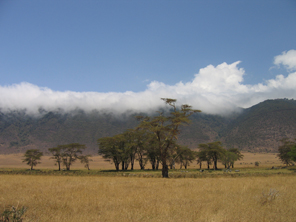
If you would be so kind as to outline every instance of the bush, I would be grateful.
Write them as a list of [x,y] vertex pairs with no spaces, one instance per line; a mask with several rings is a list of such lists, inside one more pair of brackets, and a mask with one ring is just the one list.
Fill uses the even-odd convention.
[[8,209],[4,209],[4,212],[0,214],[0,222],[10,222],[8,221],[17,222],[22,222],[23,219],[22,218],[23,214],[26,212],[27,208],[23,207],[20,209],[18,209],[13,206],[12,206],[10,210]]
[[259,162],[257,160],[255,163],[255,166],[259,167],[257,166],[259,166]]

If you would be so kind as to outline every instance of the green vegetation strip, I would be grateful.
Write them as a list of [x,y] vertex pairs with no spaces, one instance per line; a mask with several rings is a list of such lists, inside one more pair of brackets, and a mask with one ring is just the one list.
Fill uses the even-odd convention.
[[[154,170],[156,171],[148,170],[132,170],[125,171],[103,170],[74,170],[68,171],[46,170],[36,170],[18,169],[14,169],[2,168],[0,170],[0,174],[11,175],[38,175],[71,176],[100,176],[123,177],[133,177],[162,178],[161,170]],[[269,169],[263,168],[255,168],[251,169],[249,168],[241,169],[237,172],[234,170],[229,171],[225,170],[205,170],[201,173],[200,170],[193,169],[185,170],[169,170],[169,178],[194,178],[229,177],[237,177],[260,176],[283,175],[295,175],[296,171],[296,167],[290,167],[288,168]]]

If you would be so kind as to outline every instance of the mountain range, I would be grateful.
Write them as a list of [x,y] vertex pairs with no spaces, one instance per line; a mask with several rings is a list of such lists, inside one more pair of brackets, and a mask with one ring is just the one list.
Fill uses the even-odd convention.
[[[132,113],[120,115],[111,113],[106,113],[95,110],[89,113],[80,110],[76,110],[70,113],[54,112],[50,112],[40,109],[40,115],[36,116],[29,115],[23,110],[18,110],[7,112],[0,112],[0,154],[15,153],[23,153],[28,149],[40,149],[46,153],[49,148],[62,144],[75,143],[85,144],[88,148],[86,153],[95,154],[98,152],[97,139],[108,136],[112,136],[123,132],[127,129],[135,128],[139,124],[135,118],[138,113]],[[244,151],[257,152],[276,152],[280,143],[279,140],[285,137],[292,139],[296,138],[296,100],[278,99],[275,100],[267,100],[251,107],[226,116],[212,115],[201,113],[197,113],[191,116],[191,124],[188,126],[183,126],[178,142],[191,148],[197,148],[200,143],[206,143],[220,140],[225,148],[230,148],[234,147]]]

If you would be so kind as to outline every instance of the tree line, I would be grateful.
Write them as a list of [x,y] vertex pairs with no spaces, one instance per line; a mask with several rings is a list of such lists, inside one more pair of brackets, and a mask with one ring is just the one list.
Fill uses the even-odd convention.
[[[65,166],[66,170],[70,170],[72,164],[78,160],[89,170],[89,162],[93,160],[89,158],[92,156],[90,155],[82,155],[83,150],[85,150],[86,146],[82,144],[76,143],[70,143],[72,144],[58,145],[57,147],[51,148],[48,149],[52,156],[50,159],[54,159],[55,161],[55,165],[58,165],[58,170],[60,171],[61,169],[61,165]],[[40,163],[41,157],[43,156],[43,152],[42,152],[38,149],[29,149],[31,150],[27,150],[24,156],[23,162],[26,162],[31,168],[33,171],[33,167]]]
[[[224,149],[220,141],[213,142],[205,144],[198,144],[199,152],[193,151],[187,147],[177,143],[178,137],[180,133],[180,127],[190,123],[189,117],[193,114],[202,111],[193,109],[190,105],[185,104],[178,107],[175,105],[177,100],[168,98],[161,98],[170,108],[169,112],[159,111],[157,116],[139,116],[135,117],[139,120],[139,124],[135,129],[130,129],[121,134],[110,137],[106,137],[98,139],[99,153],[105,159],[114,163],[116,171],[120,170],[134,169],[135,161],[138,161],[140,167],[143,171],[149,161],[153,170],[158,170],[160,165],[162,166],[162,177],[168,177],[168,169],[174,169],[176,163],[180,164],[180,168],[184,167],[186,169],[195,159],[201,168],[203,162],[206,162],[209,169],[211,164],[213,164],[213,169],[218,169],[217,164],[218,160],[227,168],[234,167],[234,162],[243,158],[243,156],[238,149]],[[78,159],[89,169],[90,155],[82,155],[82,151],[86,148],[84,144],[72,143],[72,144],[60,145],[56,147],[47,149],[54,156],[50,158],[55,160],[59,170],[61,169],[61,163],[65,166],[66,170],[70,170],[71,165]],[[34,150],[26,150],[24,162],[31,166],[31,169],[38,164],[43,153],[36,149]]]
[[218,169],[217,162],[221,161],[225,168],[233,167],[235,161],[242,159],[243,156],[238,149],[224,149],[220,141],[199,145],[199,152],[193,151],[187,147],[176,143],[180,132],[180,126],[186,125],[190,123],[189,117],[194,113],[201,112],[200,110],[195,110],[190,106],[186,104],[177,109],[176,99],[162,98],[166,104],[170,106],[171,109],[169,113],[159,111],[157,116],[152,117],[146,116],[138,116],[137,118],[140,122],[138,126],[134,129],[130,129],[121,134],[110,137],[106,137],[98,139],[99,153],[105,159],[114,163],[116,170],[127,170],[129,166],[133,171],[135,161],[138,161],[141,169],[145,169],[146,164],[149,162],[153,170],[158,170],[160,163],[162,166],[162,177],[168,177],[168,168],[174,169],[176,163],[180,164],[181,169],[184,165],[185,170],[195,159],[201,168],[202,162],[206,162],[209,169],[212,163],[214,169]]

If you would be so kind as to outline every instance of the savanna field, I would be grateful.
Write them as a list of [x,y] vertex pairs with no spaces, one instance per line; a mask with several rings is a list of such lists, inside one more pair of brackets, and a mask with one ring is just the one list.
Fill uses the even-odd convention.
[[[53,160],[46,156],[42,157],[42,163],[36,166],[34,172],[30,172],[28,166],[21,162],[21,154],[0,155],[0,202],[1,212],[12,205],[20,210],[23,206],[27,208],[22,221],[172,221],[295,221],[295,204],[296,192],[294,188],[296,177],[293,169],[280,169],[282,165],[275,154],[251,153],[244,153],[244,159],[236,162],[233,171],[227,173],[222,170],[200,172],[196,163],[192,163],[188,170],[178,169],[169,171],[170,179],[162,179],[160,171],[154,172],[150,170],[140,171],[140,170],[121,172],[108,171],[115,167],[97,155],[90,164],[91,171],[83,170],[83,165],[76,163],[71,170],[71,174],[65,174],[65,171],[58,172]],[[258,168],[253,165],[255,161],[261,162]],[[273,165],[275,169],[271,169]]]

